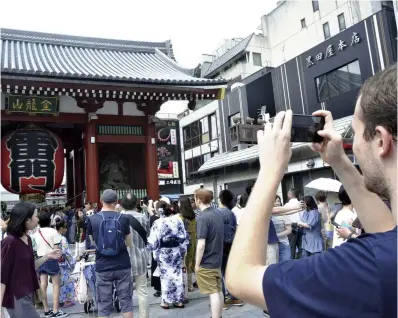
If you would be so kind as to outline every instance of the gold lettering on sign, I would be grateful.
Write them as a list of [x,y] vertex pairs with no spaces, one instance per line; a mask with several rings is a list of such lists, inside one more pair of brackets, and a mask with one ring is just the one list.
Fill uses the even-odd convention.
[[47,101],[49,100],[43,100],[45,101],[41,102],[42,107],[41,111],[51,111],[51,102]]
[[23,108],[23,102],[22,102],[18,99],[17,98],[16,102],[13,103],[12,106],[13,109],[20,110]]
[[37,111],[36,102],[35,98],[32,98],[32,109],[33,111]]

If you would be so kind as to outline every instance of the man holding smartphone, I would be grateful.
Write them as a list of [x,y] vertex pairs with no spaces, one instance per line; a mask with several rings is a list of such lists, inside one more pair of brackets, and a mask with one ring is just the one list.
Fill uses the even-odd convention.
[[[258,240],[259,235],[267,237],[273,201],[280,182],[288,165],[292,152],[290,143],[291,137],[292,111],[282,112],[276,116],[274,124],[266,124],[264,130],[258,132],[258,139],[260,162],[260,171],[246,210],[247,216],[241,222],[236,234],[229,260],[226,277],[227,287],[236,297],[269,311],[272,318],[299,317],[397,317],[397,229],[395,220],[397,215],[397,66],[396,64],[367,80],[360,91],[352,125],[355,135],[353,146],[354,153],[363,173],[362,177],[345,153],[341,136],[334,128],[332,114],[327,111],[320,111],[313,114],[325,117],[325,128],[317,133],[324,138],[323,143],[313,144],[313,149],[319,152],[325,162],[331,165],[349,195],[367,234],[359,239],[351,239],[339,247],[312,257],[265,266],[267,240]],[[391,200],[392,214],[380,198],[380,194]]]

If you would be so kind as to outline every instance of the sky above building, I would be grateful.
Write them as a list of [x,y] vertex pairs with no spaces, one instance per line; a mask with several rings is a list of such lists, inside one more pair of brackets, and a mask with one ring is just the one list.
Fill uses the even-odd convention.
[[[195,0],[191,1],[175,0],[146,0],[142,1],[124,0],[101,1],[85,0],[69,0],[65,2],[46,0],[20,0],[16,3],[11,1],[3,1],[0,5],[2,15],[0,27],[33,31],[126,40],[147,41],[160,41],[171,40],[177,62],[185,67],[194,68],[201,62],[201,54],[206,53],[212,53],[223,38],[245,37],[255,30],[261,23],[260,18],[276,7],[276,1],[256,0],[248,0],[244,2],[238,2],[223,0]],[[167,102],[162,107],[162,112],[178,113],[184,110],[186,103],[176,102]]]

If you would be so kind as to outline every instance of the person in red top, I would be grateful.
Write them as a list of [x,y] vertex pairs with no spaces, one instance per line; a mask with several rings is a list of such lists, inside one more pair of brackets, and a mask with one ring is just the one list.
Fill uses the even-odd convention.
[[32,230],[37,227],[38,221],[37,214],[35,206],[29,202],[20,202],[13,207],[7,227],[7,236],[1,243],[1,306],[6,308],[11,318],[29,317],[30,318],[40,317],[33,304],[32,296],[34,292],[40,288],[38,282],[36,271],[45,261],[52,259],[59,259],[61,255],[59,250],[55,250],[35,261],[31,238],[27,234],[28,230]]

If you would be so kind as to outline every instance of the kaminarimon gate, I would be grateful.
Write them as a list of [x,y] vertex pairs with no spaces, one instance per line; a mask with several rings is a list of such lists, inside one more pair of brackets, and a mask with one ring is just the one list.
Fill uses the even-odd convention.
[[133,191],[139,198],[148,195],[153,198],[159,197],[155,135],[156,113],[164,102],[171,100],[188,100],[191,106],[199,100],[223,99],[226,81],[222,80],[213,80],[194,77],[194,70],[185,69],[176,63],[170,41],[157,43],[101,39],[2,29],[1,34],[1,123],[2,142],[1,183],[9,192],[18,193],[50,192],[59,186],[66,170],[68,198],[80,206],[85,200],[99,204],[101,190],[109,188],[117,190],[120,196],[127,191]]

